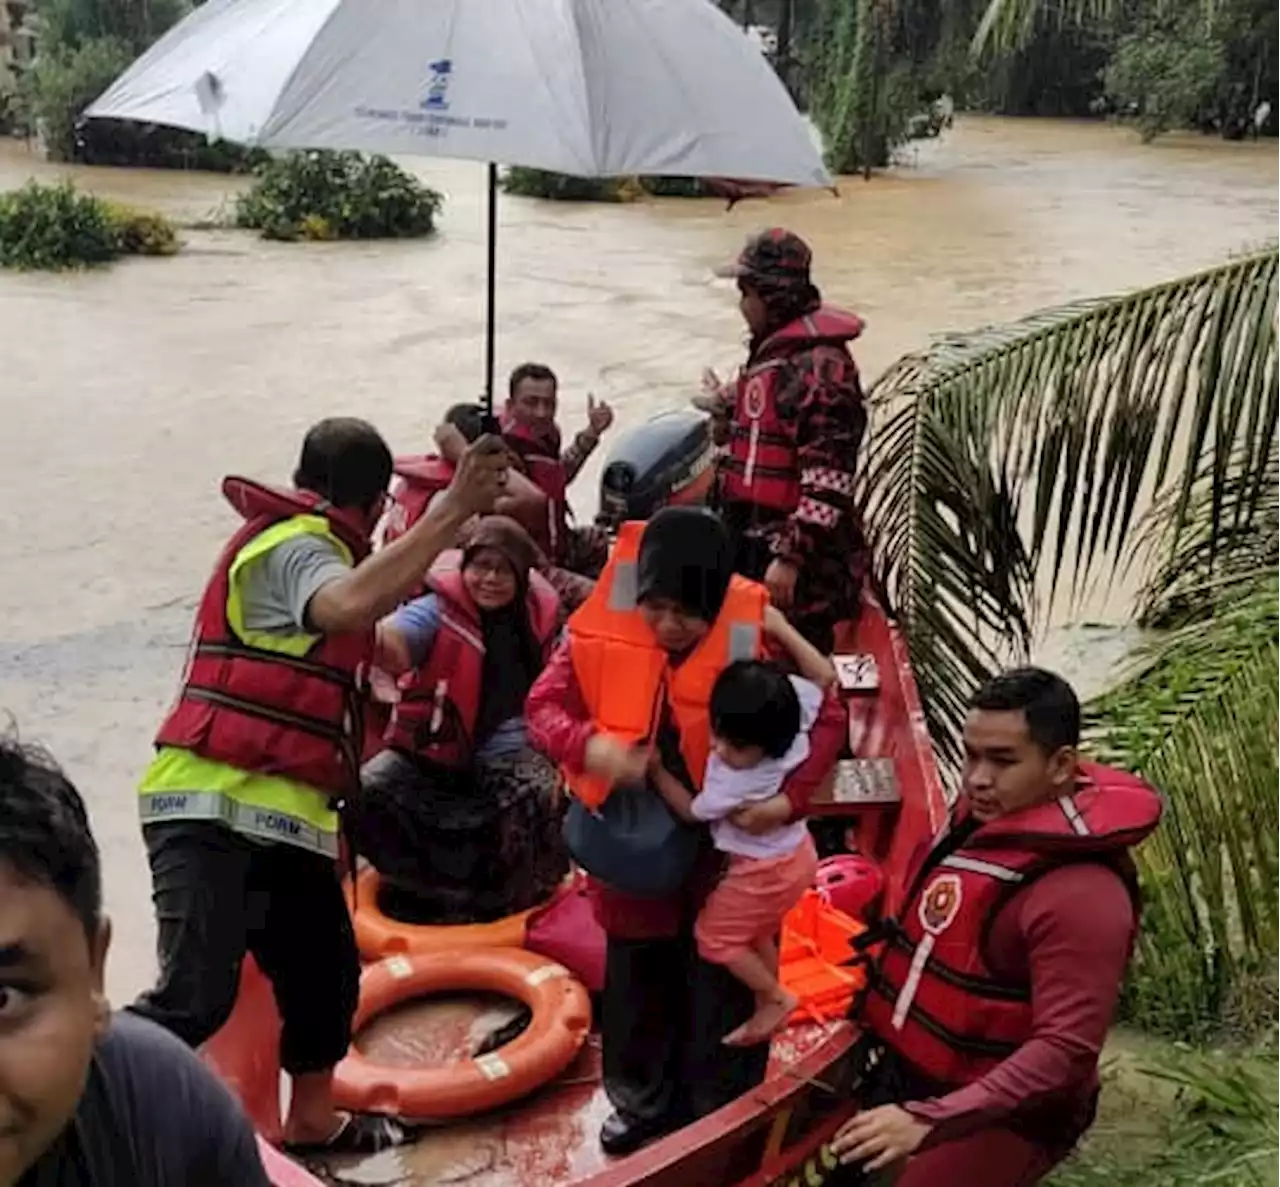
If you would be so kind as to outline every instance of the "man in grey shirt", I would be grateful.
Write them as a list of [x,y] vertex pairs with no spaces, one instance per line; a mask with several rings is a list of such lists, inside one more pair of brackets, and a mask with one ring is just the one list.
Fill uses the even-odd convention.
[[362,739],[356,706],[358,672],[371,658],[375,623],[413,593],[438,553],[451,546],[462,523],[491,508],[506,486],[506,454],[497,438],[481,438],[466,452],[444,497],[398,541],[369,556],[368,539],[383,507],[392,471],[392,454],[378,433],[364,421],[342,418],[319,422],[304,441],[292,492],[229,479],[223,490],[247,521],[224,551],[206,588],[179,697],[160,730],[155,756],[139,788],[158,924],[160,982],[131,1008],[196,1047],[212,1036],[231,1014],[243,957],[250,952],[271,982],[282,1020],[280,1062],[293,1081],[284,1141],[298,1151],[371,1153],[404,1140],[410,1132],[392,1118],[352,1115],[334,1108],[332,1072],[349,1047],[359,979],[358,953],[336,869],[339,801],[354,790]]
[[0,737],[0,1014],[0,1187],[269,1187],[251,1126],[231,1094],[187,1047],[153,1024],[127,1014],[112,1016],[102,988],[110,928],[102,915],[99,857],[79,793],[45,754]]

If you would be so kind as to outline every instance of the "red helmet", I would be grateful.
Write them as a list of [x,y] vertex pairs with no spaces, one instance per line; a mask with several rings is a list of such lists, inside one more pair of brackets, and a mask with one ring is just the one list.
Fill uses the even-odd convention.
[[884,892],[885,878],[881,867],[873,860],[860,854],[843,854],[828,858],[819,863],[814,884],[825,902],[855,919],[866,920]]

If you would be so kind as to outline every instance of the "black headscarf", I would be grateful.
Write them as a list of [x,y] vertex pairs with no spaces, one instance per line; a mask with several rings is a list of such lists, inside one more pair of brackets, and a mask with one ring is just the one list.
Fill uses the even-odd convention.
[[492,549],[502,554],[516,575],[517,589],[515,598],[507,606],[494,610],[478,609],[485,647],[482,674],[482,694],[473,743],[480,746],[505,720],[521,715],[528,691],[542,668],[542,656],[527,613],[528,576],[537,559],[537,547],[518,522],[505,516],[488,516],[481,519],[468,540],[463,556],[463,568],[481,549]]
[[728,533],[718,518],[706,510],[689,507],[670,507],[659,511],[648,523],[641,538],[637,570],[637,597],[640,602],[650,598],[670,598],[689,614],[711,623],[717,618],[724,601],[733,570],[733,551]]

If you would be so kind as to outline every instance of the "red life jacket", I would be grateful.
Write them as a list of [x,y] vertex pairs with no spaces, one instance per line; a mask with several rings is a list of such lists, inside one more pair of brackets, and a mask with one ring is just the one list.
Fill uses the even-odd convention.
[[382,544],[389,544],[403,536],[425,513],[433,498],[450,484],[456,468],[454,464],[436,455],[401,457],[395,461],[394,472],[398,477],[390,492],[390,502],[382,527]]
[[278,522],[301,515],[321,515],[359,563],[370,552],[367,531],[354,515],[334,508],[311,492],[268,487],[246,479],[229,477],[223,481],[223,494],[246,521],[223,550],[200,603],[178,700],[159,729],[155,745],[178,747],[243,770],[294,779],[336,796],[349,795],[358,785],[362,732],[358,670],[372,659],[373,632],[322,635],[303,658],[248,645],[235,634],[227,617],[231,567],[238,554],[256,536]]
[[746,503],[786,514],[794,512],[801,498],[800,468],[797,454],[796,423],[779,415],[778,400],[780,382],[791,359],[800,352],[812,352],[828,373],[857,370],[846,344],[860,335],[864,323],[854,315],[825,305],[785,325],[762,343],[737,379],[727,452],[721,461],[721,495],[726,501]]
[[520,459],[528,476],[547,496],[547,521],[543,529],[535,531],[530,528],[530,535],[553,564],[560,564],[565,559],[569,527],[568,521],[567,484],[564,466],[560,458],[561,443],[558,429],[553,431],[554,435],[538,437],[509,417],[505,417],[502,424],[503,438]]
[[[390,746],[452,768],[465,768],[471,761],[483,685],[484,642],[479,613],[462,580],[460,551],[443,554],[429,572],[426,586],[440,599],[440,624],[425,665],[401,678],[400,695],[386,736]],[[545,663],[558,631],[559,601],[554,589],[538,572],[530,572],[525,605],[531,628]]]
[[927,1079],[947,1088],[972,1083],[1013,1053],[1030,1037],[1032,1026],[1031,986],[1002,979],[990,963],[987,947],[992,922],[1011,899],[1047,873],[1068,863],[1093,862],[1110,866],[1125,882],[1135,902],[1135,937],[1138,906],[1137,875],[1128,851],[1155,829],[1162,812],[1162,799],[1148,784],[1131,774],[1084,762],[1073,794],[980,826],[955,849],[947,845],[949,827],[917,855],[908,877],[908,893],[899,918],[887,926],[888,937],[872,972],[859,1017],[864,1027]]

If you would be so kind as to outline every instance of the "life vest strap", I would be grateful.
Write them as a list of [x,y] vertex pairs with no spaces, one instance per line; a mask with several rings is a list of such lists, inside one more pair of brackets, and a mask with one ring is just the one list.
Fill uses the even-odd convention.
[[197,658],[206,656],[214,658],[243,659],[258,662],[277,664],[327,680],[346,689],[354,689],[357,685],[354,675],[336,667],[280,652],[266,650],[249,646],[233,640],[222,642],[201,642],[196,645],[195,654]]
[[187,683],[181,694],[184,698],[266,721],[288,728],[296,729],[334,745],[338,748],[347,768],[353,787],[358,786],[363,716],[360,704],[353,691],[348,700],[348,714],[356,725],[350,734],[320,719],[248,700],[220,690]]

